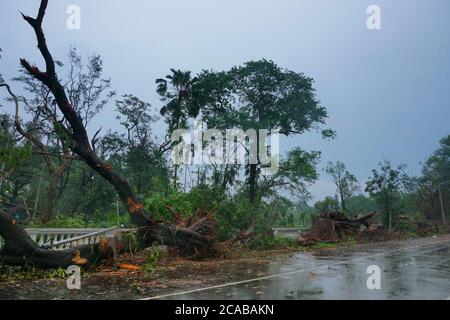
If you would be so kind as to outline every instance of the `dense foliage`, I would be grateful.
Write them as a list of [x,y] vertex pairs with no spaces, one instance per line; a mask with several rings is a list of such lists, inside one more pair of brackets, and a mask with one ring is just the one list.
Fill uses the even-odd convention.
[[[283,137],[303,134],[308,131],[321,131],[324,138],[334,138],[334,131],[322,128],[328,114],[316,97],[312,79],[303,74],[280,68],[274,62],[266,60],[252,61],[226,71],[205,70],[194,76],[188,71],[171,69],[169,75],[155,81],[164,106],[158,110],[130,93],[117,97],[110,80],[103,77],[103,65],[99,55],[91,55],[85,63],[75,49],[71,49],[68,56],[68,64],[58,63],[59,67],[66,72],[66,88],[69,98],[86,126],[95,133],[91,142],[99,156],[125,175],[147,210],[159,219],[169,221],[175,219],[174,212],[187,219],[196,213],[205,212],[213,214],[219,224],[222,239],[228,238],[252,225],[261,232],[276,226],[309,226],[313,218],[322,212],[344,210],[351,216],[378,210],[383,213],[381,222],[390,229],[401,226],[398,217],[408,215],[413,218],[437,221],[442,220],[442,208],[450,208],[450,135],[442,139],[440,147],[423,164],[422,174],[417,177],[406,176],[403,166],[395,168],[387,161],[381,161],[379,169],[374,169],[363,194],[356,178],[341,162],[329,162],[325,170],[336,186],[336,195],[330,195],[310,206],[309,186],[319,178],[317,167],[321,156],[320,151],[309,151],[298,148],[292,149],[280,157],[278,170],[272,175],[261,175],[264,165],[260,160],[256,163],[192,166],[171,165],[169,152],[172,145],[170,137],[174,129],[190,129],[194,120],[202,120],[211,128],[225,130],[229,128],[278,130]],[[13,213],[18,220],[29,225],[69,227],[128,225],[128,215],[112,187],[72,153],[59,123],[65,121],[58,113],[49,91],[26,73],[22,72],[13,82],[23,86],[24,93],[21,98],[20,123],[28,135],[19,134],[10,111],[5,112],[9,102],[2,105],[0,140],[0,205]],[[103,107],[114,105],[118,124],[117,131],[100,132],[99,128],[90,128],[93,118],[98,117]],[[159,138],[152,130],[161,116],[166,124],[166,132]]]

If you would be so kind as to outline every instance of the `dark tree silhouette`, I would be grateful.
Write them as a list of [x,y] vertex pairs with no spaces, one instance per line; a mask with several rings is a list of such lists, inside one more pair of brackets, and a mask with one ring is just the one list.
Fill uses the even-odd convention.
[[[35,78],[42,82],[50,90],[54,97],[57,105],[67,122],[67,127],[59,122],[58,134],[78,157],[113,186],[138,228],[138,241],[142,247],[149,246],[156,242],[179,247],[181,255],[190,256],[208,255],[213,249],[215,241],[215,225],[210,217],[205,217],[185,228],[169,225],[157,220],[146,214],[142,204],[133,192],[127,179],[116,171],[109,163],[103,161],[93,149],[84,124],[81,118],[71,104],[61,83],[56,73],[54,60],[47,46],[42,24],[49,0],[42,0],[36,19],[22,14],[23,18],[34,30],[38,44],[38,48],[45,62],[46,67],[45,71],[41,71],[37,66],[32,65],[25,59],[20,60],[21,65]],[[74,263],[74,259],[82,265],[89,265],[92,261],[93,255],[85,254],[87,250],[83,247],[70,249],[62,259],[63,252],[41,249],[27,237],[22,228],[16,226],[14,221],[3,215],[0,221],[0,235],[5,239],[6,245],[0,254],[0,259],[10,264],[17,264],[21,265],[29,263],[45,267],[58,265],[65,266]],[[99,252],[99,245],[95,245],[87,252]],[[16,97],[15,102],[18,109],[18,102]],[[15,97],[8,88],[10,95]],[[16,249],[23,247],[23,251]],[[108,251],[101,249],[102,253]]]

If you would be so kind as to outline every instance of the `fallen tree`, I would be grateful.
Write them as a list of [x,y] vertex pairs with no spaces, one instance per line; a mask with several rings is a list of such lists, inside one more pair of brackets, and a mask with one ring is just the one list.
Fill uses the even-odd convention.
[[[112,258],[114,254],[112,241],[107,239],[102,239],[99,243],[84,245],[64,250],[52,250],[41,248],[33,241],[24,228],[17,224],[16,221],[3,211],[0,211],[0,235],[4,238],[5,244],[0,252],[0,263],[10,265],[31,267],[50,268],[66,267],[70,265],[76,265],[88,268],[99,262]],[[128,251],[126,242],[116,241],[114,244],[118,252]]]
[[[177,247],[183,256],[196,257],[201,257],[214,253],[214,247],[217,237],[211,216],[206,216],[184,227],[168,224],[153,218],[145,211],[142,204],[132,190],[127,178],[115,171],[112,165],[99,158],[92,146],[93,142],[89,138],[85,127],[81,119],[67,97],[64,87],[60,82],[56,73],[54,60],[47,46],[42,24],[49,0],[41,0],[37,17],[35,18],[22,14],[23,18],[34,30],[40,52],[45,62],[45,71],[41,71],[37,66],[31,64],[25,59],[20,60],[21,64],[29,74],[44,84],[51,92],[57,105],[63,116],[54,127],[59,136],[82,161],[112,185],[116,191],[131,217],[131,221],[137,226],[137,238],[141,247],[147,247],[157,243]],[[0,234],[7,243],[0,253],[0,262],[12,265],[23,265],[32,264],[42,267],[64,267],[71,264],[90,265],[101,259],[105,259],[109,250],[99,247],[103,244],[91,245],[88,247],[82,246],[67,250],[56,251],[39,248],[28,236],[23,228],[15,224],[14,220],[3,213],[0,220]],[[19,101],[7,85],[3,83],[16,105],[16,111],[19,107]],[[110,243],[102,246],[110,248]]]
[[359,232],[362,226],[366,229],[370,227],[369,220],[379,214],[377,212],[373,212],[360,216],[355,219],[348,219],[343,212],[331,212],[322,214],[318,219],[314,221],[311,229],[304,233],[299,235],[297,240],[300,244],[311,245],[320,242],[326,242],[331,243],[345,238],[346,236],[353,235]]

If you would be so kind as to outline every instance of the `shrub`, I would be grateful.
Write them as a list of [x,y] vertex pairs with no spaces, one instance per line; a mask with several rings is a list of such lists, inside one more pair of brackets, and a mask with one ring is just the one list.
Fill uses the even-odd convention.
[[260,249],[267,250],[281,248],[290,248],[297,247],[298,245],[296,240],[297,239],[278,236],[272,236],[260,235],[255,241],[255,246]]
[[37,227],[60,228],[84,228],[89,226],[89,225],[84,215],[76,214],[77,215],[67,216],[57,215],[53,217],[47,224],[43,224],[39,221],[33,221],[28,224],[29,227]]
[[151,247],[150,247],[148,251],[149,251],[146,261],[142,269],[143,270],[147,272],[153,272],[156,268],[157,263],[159,260],[161,253],[160,247],[158,246],[153,246]]

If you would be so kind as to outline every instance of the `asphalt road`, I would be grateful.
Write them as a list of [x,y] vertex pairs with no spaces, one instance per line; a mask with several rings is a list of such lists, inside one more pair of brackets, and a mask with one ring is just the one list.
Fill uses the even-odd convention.
[[178,291],[151,298],[172,299],[290,299],[450,299],[450,241],[449,236],[369,245],[355,251],[324,256],[314,256],[302,253],[296,254],[281,264],[270,264],[264,276],[240,280],[209,287],[194,289],[185,293]]
[[326,251],[322,254],[302,253],[289,253],[265,263],[230,261],[214,265],[210,270],[203,264],[198,265],[193,269],[185,269],[181,266],[167,274],[150,273],[149,278],[144,274],[134,273],[121,276],[103,275],[83,275],[81,290],[68,290],[64,279],[43,279],[34,281],[0,284],[0,299],[99,299],[191,299],[195,300],[210,299],[226,300],[231,299],[439,299],[450,299],[450,235],[438,237],[359,245],[352,249]]

